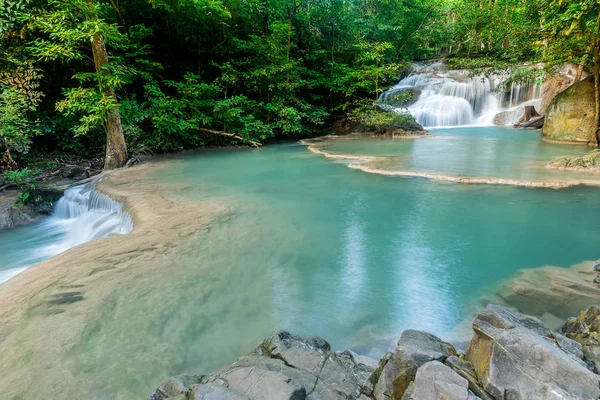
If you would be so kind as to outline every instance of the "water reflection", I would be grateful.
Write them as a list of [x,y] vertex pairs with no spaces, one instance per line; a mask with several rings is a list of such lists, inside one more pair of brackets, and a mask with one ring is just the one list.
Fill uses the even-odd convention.
[[378,167],[388,170],[402,170],[435,172],[449,175],[473,177],[488,177],[530,180],[591,179],[600,179],[600,176],[576,172],[568,172],[548,169],[544,167],[552,158],[562,156],[581,156],[587,152],[587,148],[580,146],[566,146],[540,141],[539,132],[527,131],[497,127],[491,127],[484,129],[472,128],[432,129],[433,137],[415,140],[382,139],[378,140],[364,139],[337,141],[327,145],[327,150],[339,153],[362,155],[395,156],[391,161],[378,163]]
[[[397,300],[394,305],[399,330],[415,327],[439,334],[447,333],[455,324],[458,305],[454,300],[456,293],[452,294],[450,276],[447,270],[453,266],[449,264],[450,259],[443,254],[443,250],[447,245],[441,246],[435,242],[436,229],[435,224],[435,206],[431,206],[432,196],[426,189],[417,194],[413,202],[414,212],[409,213],[395,233],[395,251],[391,253],[395,286],[395,296]],[[442,212],[451,212],[451,210],[443,210]]]

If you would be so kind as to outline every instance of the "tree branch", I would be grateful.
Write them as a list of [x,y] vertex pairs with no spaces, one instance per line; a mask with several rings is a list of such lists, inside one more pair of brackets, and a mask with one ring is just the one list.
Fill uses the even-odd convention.
[[237,135],[230,133],[203,128],[199,128],[199,130],[205,132],[221,136],[229,137],[237,139],[243,142],[247,141],[249,143],[253,146],[257,148],[261,147],[262,145],[261,143],[247,139],[245,139]]

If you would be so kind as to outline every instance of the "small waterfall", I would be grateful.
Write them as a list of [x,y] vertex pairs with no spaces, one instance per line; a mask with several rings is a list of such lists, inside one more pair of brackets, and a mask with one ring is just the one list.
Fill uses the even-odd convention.
[[[43,260],[54,256],[83,243],[116,234],[126,234],[132,231],[133,225],[131,218],[121,205],[106,195],[95,190],[95,185],[92,183],[78,186],[66,190],[63,197],[56,203],[53,215],[37,223],[10,231],[10,235],[18,235],[18,244],[11,249],[5,249],[4,254],[0,254],[0,283],[4,282],[25,269]],[[0,250],[3,244],[0,240]]]
[[[521,84],[512,84],[509,92],[505,93],[498,89],[507,76],[477,77],[471,77],[468,70],[447,70],[444,64],[437,62],[416,65],[413,73],[402,80],[395,86],[381,95],[380,100],[393,103],[394,94],[410,89],[419,94],[417,99],[407,109],[423,127],[431,127],[473,125],[492,125],[500,112],[509,111],[515,114],[521,113],[516,119],[521,118],[524,103],[537,105],[537,109],[542,101],[530,103],[541,96],[541,85],[529,83]],[[503,116],[502,121],[507,121],[506,124],[512,124],[513,119]],[[397,108],[397,112],[405,112],[405,109]]]
[[105,237],[111,234],[128,234],[133,228],[133,224],[129,214],[124,211],[121,204],[113,200],[108,196],[95,190],[94,185],[90,184],[71,188],[66,191],[64,196],[56,203],[54,217],[59,219],[74,220],[61,245],[66,249],[93,240]]

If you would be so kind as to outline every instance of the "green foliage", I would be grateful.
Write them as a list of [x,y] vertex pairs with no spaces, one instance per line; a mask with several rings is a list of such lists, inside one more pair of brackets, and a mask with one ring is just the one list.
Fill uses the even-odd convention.
[[[57,149],[71,153],[100,152],[106,126],[106,114],[117,104],[122,115],[123,129],[130,146],[165,151],[201,146],[218,137],[220,141],[249,143],[277,137],[294,137],[318,133],[332,115],[352,107],[366,97],[375,99],[402,74],[406,61],[421,52],[419,35],[433,13],[435,2],[428,0],[322,1],[262,0],[135,0],[123,3],[102,0],[91,2],[84,0],[31,0],[31,3],[16,1],[9,14],[11,23],[0,38],[5,55],[34,64],[48,76],[41,89],[46,95],[39,109],[43,137],[35,141],[44,148]],[[108,52],[108,63],[97,72],[90,61],[90,43],[94,37],[102,37]],[[115,91],[117,98],[107,95],[107,87]]]
[[416,122],[410,113],[398,113],[389,111],[381,110],[372,106],[361,106],[351,111],[348,115],[349,119],[361,125],[366,132],[374,132],[378,134],[382,134],[392,130],[409,128],[415,126]]
[[[117,104],[121,114],[125,136],[131,147],[170,151],[213,143],[217,137],[221,143],[248,142],[317,134],[334,116],[353,110],[352,116],[382,127],[382,114],[362,106],[367,98],[370,103],[405,74],[411,60],[438,57],[447,58],[450,68],[464,68],[480,74],[510,74],[507,84],[543,79],[544,73],[553,73],[552,67],[567,61],[590,66],[597,37],[597,1],[517,0],[490,1],[460,0],[268,0],[132,0],[127,2],[74,0],[5,0],[0,3],[0,80],[18,64],[45,75],[38,90],[46,95],[37,102],[35,118],[32,109],[21,109],[14,93],[2,102],[11,104],[11,112],[0,117],[10,132],[13,153],[30,147],[96,156],[103,151],[107,114]],[[91,40],[101,36],[106,44],[108,63],[96,70],[91,59]],[[546,71],[536,67],[515,68],[524,62],[546,61]],[[409,92],[394,100],[399,104],[410,103]]]
[[21,206],[29,204],[38,203],[42,201],[42,199],[38,192],[37,183],[34,177],[34,174],[28,167],[20,170],[8,170],[4,172],[4,176],[7,180],[20,188],[21,192],[17,200],[17,204]]
[[8,154],[13,153],[28,153],[34,136],[40,134],[38,121],[33,119],[29,114],[35,110],[35,104],[32,104],[24,90],[6,87],[1,89],[0,94],[0,151]]

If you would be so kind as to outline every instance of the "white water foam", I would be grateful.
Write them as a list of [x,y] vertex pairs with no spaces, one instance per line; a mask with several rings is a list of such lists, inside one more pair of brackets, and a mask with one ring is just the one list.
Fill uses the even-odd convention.
[[[418,66],[412,74],[402,80],[395,86],[381,95],[380,99],[386,101],[394,94],[409,89],[415,89],[418,94],[418,100],[407,108],[407,109],[421,125],[427,128],[440,127],[473,126],[473,125],[486,126],[493,125],[497,114],[504,111],[508,111],[499,121],[504,125],[511,125],[517,122],[524,112],[524,105],[534,105],[538,111],[541,104],[541,86],[534,83],[512,84],[509,91],[505,92],[497,90],[507,77],[499,75],[490,78],[481,76],[471,77],[468,70],[447,70],[443,64],[439,63],[425,66]],[[406,112],[406,109],[397,108],[396,112]]]
[[121,204],[115,201],[108,196],[95,190],[94,184],[87,184],[68,189],[62,198],[57,202],[52,216],[32,226],[22,228],[25,232],[20,233],[24,236],[19,242],[19,249],[15,249],[13,257],[4,255],[8,258],[5,265],[0,265],[0,283],[4,282],[38,262],[61,253],[71,248],[86,242],[106,237],[115,234],[128,234],[134,227],[130,216],[123,208]]

